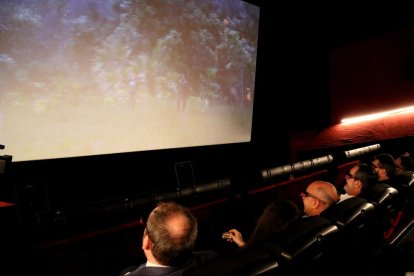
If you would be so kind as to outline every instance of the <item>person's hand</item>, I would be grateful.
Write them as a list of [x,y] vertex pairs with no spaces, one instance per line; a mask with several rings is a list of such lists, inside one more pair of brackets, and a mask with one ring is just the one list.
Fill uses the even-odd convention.
[[230,233],[232,237],[231,239],[227,239],[227,241],[236,243],[239,247],[244,247],[246,244],[243,239],[242,234],[236,229],[232,229],[227,232]]

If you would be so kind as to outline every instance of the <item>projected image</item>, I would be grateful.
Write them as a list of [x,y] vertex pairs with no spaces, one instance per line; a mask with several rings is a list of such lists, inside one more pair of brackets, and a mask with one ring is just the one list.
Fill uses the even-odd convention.
[[251,135],[259,17],[259,8],[246,2],[235,0],[83,0],[46,0],[3,0],[0,4],[0,143],[7,146],[1,153],[13,156],[13,161],[35,160],[176,148],[244,142],[250,141]]

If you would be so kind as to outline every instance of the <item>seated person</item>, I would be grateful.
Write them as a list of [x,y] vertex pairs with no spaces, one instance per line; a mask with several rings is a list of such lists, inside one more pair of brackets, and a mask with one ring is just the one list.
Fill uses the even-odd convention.
[[307,187],[305,192],[301,193],[304,207],[304,216],[293,222],[286,231],[281,234],[276,243],[294,259],[293,263],[300,264],[291,274],[294,275],[300,275],[304,274],[304,268],[312,265],[314,259],[316,264],[325,254],[333,241],[338,229],[332,221],[322,216],[322,213],[331,209],[338,201],[338,193],[336,187],[331,183],[326,181],[318,180],[310,183]]
[[362,163],[358,163],[351,168],[349,172],[345,174],[346,183],[344,187],[346,193],[340,195],[340,199],[338,203],[324,211],[320,215],[332,221],[342,229],[350,229],[355,230],[364,227],[365,223],[368,223],[374,213],[374,203],[370,202],[369,198],[371,197],[371,188],[378,183],[375,171],[371,166]]
[[146,263],[139,266],[130,267],[122,271],[120,275],[124,276],[151,275],[181,275],[196,270],[199,266],[218,255],[211,251],[199,252],[192,252],[196,241],[198,230],[198,222],[188,209],[174,202],[160,202],[150,214],[146,223],[142,240],[142,249],[147,259]]
[[331,183],[324,181],[318,180],[309,184],[305,192],[301,194],[303,200],[305,216],[319,216],[323,211],[327,209],[333,204],[337,203],[339,199],[338,193],[336,187]]
[[396,160],[396,170],[395,183],[406,186],[409,184],[412,179],[414,172],[413,173],[414,160],[409,156],[403,156],[405,155],[398,157]]
[[370,198],[366,198],[373,202],[377,202],[378,200],[383,194],[386,189],[392,186],[398,190],[398,185],[396,186],[395,180],[396,170],[396,163],[394,158],[389,154],[379,154],[374,157],[374,161],[372,163],[377,175],[377,182],[372,188],[370,194]]
[[377,177],[374,169],[370,166],[366,164],[360,163],[352,167],[350,171],[345,175],[346,183],[344,187],[346,193],[340,195],[340,202],[352,197],[356,196],[360,196],[365,198],[370,197],[370,191],[373,186],[377,181]]
[[229,237],[227,241],[236,243],[239,247],[243,247],[254,244],[274,238],[288,228],[289,225],[294,221],[300,218],[301,212],[293,202],[286,200],[276,200],[267,206],[264,210],[262,214],[257,221],[255,228],[252,234],[247,242],[244,241],[241,233],[236,229],[232,229],[228,231]]

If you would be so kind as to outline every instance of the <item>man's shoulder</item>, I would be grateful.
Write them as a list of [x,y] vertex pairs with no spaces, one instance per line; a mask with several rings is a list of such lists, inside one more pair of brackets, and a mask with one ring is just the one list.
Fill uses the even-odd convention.
[[126,269],[118,276],[135,276],[144,275],[159,276],[163,275],[167,276],[174,276],[193,275],[198,268],[206,264],[215,259],[219,255],[215,252],[210,250],[204,251],[195,251],[192,253],[192,257],[186,265],[179,267],[146,267],[138,268],[138,266],[133,266]]
[[182,270],[183,272],[183,269],[174,267],[169,267],[147,266],[135,266],[135,268],[131,267],[131,270],[127,271],[128,270],[125,270],[118,276],[165,276],[163,275],[176,276],[183,275]]

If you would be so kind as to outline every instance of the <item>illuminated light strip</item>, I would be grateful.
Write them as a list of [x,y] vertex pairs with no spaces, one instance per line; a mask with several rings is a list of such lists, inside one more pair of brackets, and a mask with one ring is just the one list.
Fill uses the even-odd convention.
[[373,120],[381,118],[392,115],[414,112],[414,106],[408,106],[410,107],[401,108],[388,111],[382,112],[366,115],[355,117],[343,119],[341,121],[342,124],[349,124],[358,123],[366,121]]

